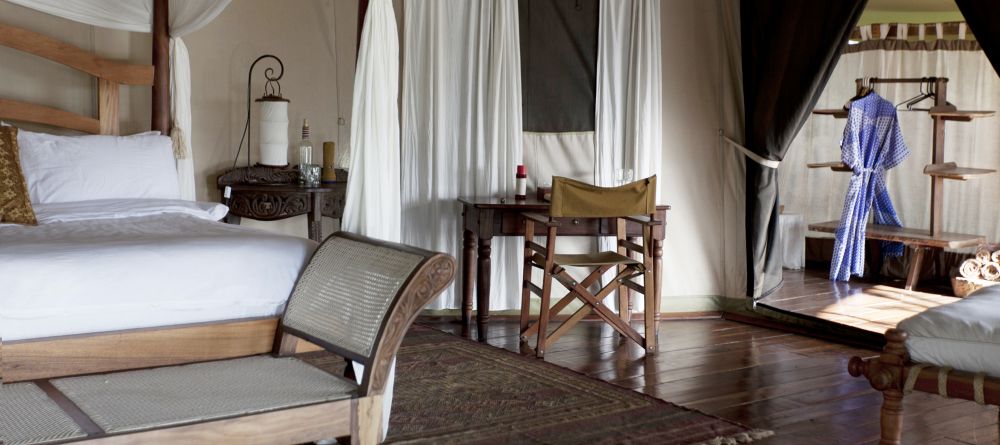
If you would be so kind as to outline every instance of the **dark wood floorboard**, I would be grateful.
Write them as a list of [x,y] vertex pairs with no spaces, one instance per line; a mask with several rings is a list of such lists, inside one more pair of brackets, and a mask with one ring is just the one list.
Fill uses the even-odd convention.
[[[610,327],[598,321],[584,321],[549,348],[545,360],[592,377],[747,425],[776,431],[777,436],[756,442],[765,445],[789,444],[802,445],[876,444],[879,433],[880,394],[869,387],[866,380],[851,378],[846,371],[846,363],[852,355],[873,356],[878,353],[784,332],[720,319],[706,320],[673,320],[661,322],[658,354],[647,357],[632,342],[622,342]],[[998,440],[997,409],[921,393],[913,393],[905,398],[905,444],[996,444]],[[490,322],[487,343],[519,353],[517,321],[498,319]],[[460,325],[443,321],[420,320],[422,324],[456,334],[461,332]]]
[[783,285],[772,294],[760,300],[759,304],[783,311],[804,315],[833,323],[880,334],[897,325],[899,321],[930,308],[956,301],[956,297],[923,292],[907,291],[897,287],[856,279],[848,283],[829,281],[827,271],[812,270],[798,271],[785,270]]

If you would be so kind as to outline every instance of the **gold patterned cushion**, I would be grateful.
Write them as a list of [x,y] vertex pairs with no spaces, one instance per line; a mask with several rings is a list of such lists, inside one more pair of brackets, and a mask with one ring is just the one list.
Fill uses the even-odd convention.
[[27,184],[22,173],[19,158],[19,149],[17,143],[18,128],[14,127],[0,126],[0,222],[33,225],[37,224],[36,218],[30,202]]

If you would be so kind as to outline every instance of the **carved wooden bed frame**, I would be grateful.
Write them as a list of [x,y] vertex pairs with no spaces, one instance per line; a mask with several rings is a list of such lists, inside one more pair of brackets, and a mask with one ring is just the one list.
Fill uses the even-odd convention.
[[[236,357],[270,352],[275,336],[278,317],[223,321],[186,325],[57,337],[0,343],[0,379],[7,382],[135,368],[141,368]],[[98,114],[96,118],[36,104],[0,98],[0,119],[36,123],[93,134],[117,135],[119,127],[118,110],[120,85],[152,86],[152,116],[151,129],[166,134],[170,133],[168,0],[153,0],[152,65],[134,65],[102,58],[80,48],[32,31],[0,23],[0,45],[36,55],[91,75],[98,80]],[[298,350],[317,350],[316,346],[302,342]]]
[[890,329],[885,334],[887,342],[881,357],[866,359],[853,356],[848,365],[848,371],[853,377],[865,376],[873,388],[883,393],[883,401],[881,412],[881,434],[880,445],[898,445],[902,443],[903,397],[908,391],[918,391],[973,401],[985,405],[1000,405],[1000,379],[957,370],[919,364],[911,362],[905,345],[908,335],[904,330]]

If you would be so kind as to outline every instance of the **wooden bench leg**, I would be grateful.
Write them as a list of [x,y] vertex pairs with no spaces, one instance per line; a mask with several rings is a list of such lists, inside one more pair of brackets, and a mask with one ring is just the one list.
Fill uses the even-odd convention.
[[363,397],[356,400],[356,407],[352,411],[352,424],[351,445],[374,445],[382,443],[382,395],[376,395],[374,396]]
[[905,290],[910,291],[914,289],[919,279],[920,273],[922,269],[922,263],[925,251],[925,248],[918,246],[913,246],[914,254],[911,260],[905,286]]
[[883,392],[883,402],[881,410],[881,434],[880,445],[900,445],[902,431],[903,393],[898,389],[888,389]]

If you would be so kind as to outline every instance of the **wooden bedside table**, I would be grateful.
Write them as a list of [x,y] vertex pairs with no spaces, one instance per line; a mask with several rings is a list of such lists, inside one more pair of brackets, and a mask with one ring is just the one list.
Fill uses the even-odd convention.
[[231,187],[231,194],[227,204],[230,209],[225,222],[238,225],[242,217],[265,221],[279,220],[299,215],[308,214],[308,238],[318,242],[323,240],[321,219],[325,216],[341,220],[346,199],[347,174],[346,170],[337,170],[338,181],[333,183],[323,183],[316,187],[305,187],[298,184],[298,171],[294,168],[257,166],[236,168],[220,175],[217,180],[217,187],[225,194],[225,187]]

